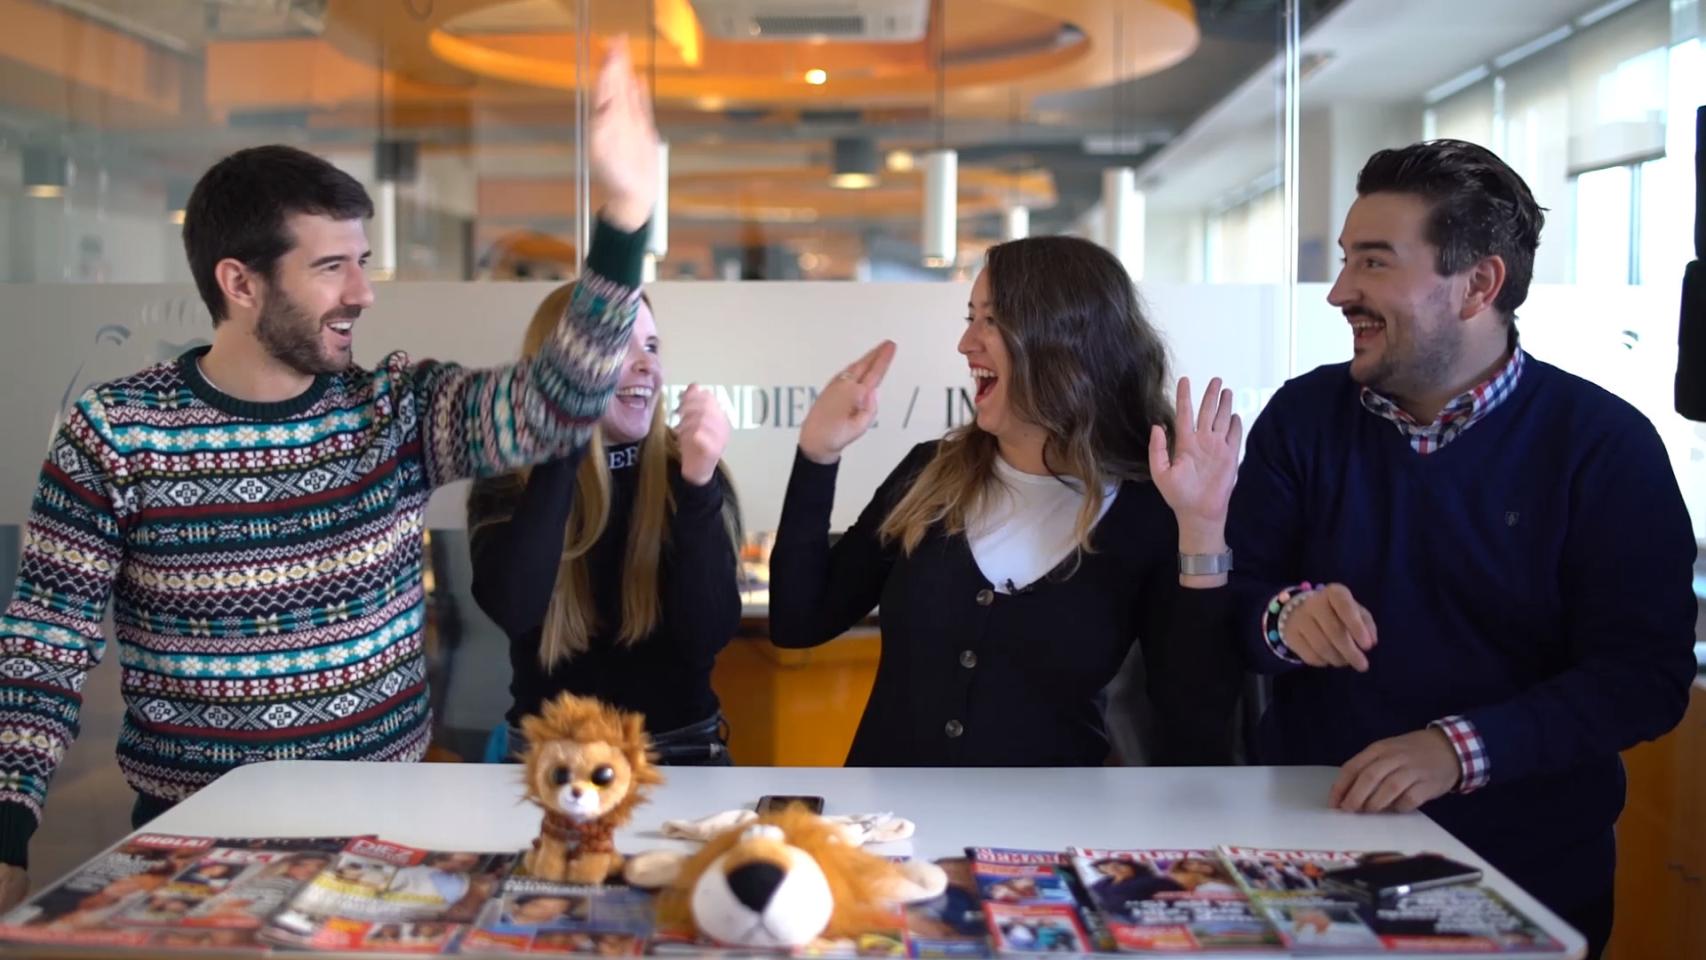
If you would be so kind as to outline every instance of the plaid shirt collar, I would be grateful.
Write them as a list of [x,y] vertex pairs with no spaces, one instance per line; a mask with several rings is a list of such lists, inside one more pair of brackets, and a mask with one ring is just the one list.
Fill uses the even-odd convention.
[[1513,343],[1511,356],[1502,368],[1486,380],[1448,402],[1431,424],[1419,424],[1392,400],[1366,387],[1360,391],[1361,402],[1367,410],[1393,423],[1417,453],[1425,455],[1437,451],[1494,410],[1514,392],[1524,365],[1525,354],[1520,346]]

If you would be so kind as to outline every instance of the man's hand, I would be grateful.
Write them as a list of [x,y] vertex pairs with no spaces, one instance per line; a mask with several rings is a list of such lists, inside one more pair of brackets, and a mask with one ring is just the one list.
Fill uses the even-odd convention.
[[1379,642],[1373,616],[1354,599],[1349,589],[1341,584],[1331,584],[1306,596],[1287,616],[1282,640],[1290,651],[1307,665],[1315,667],[1350,667],[1360,672],[1368,671],[1367,652]]
[[0,864],[0,913],[9,910],[24,899],[28,891],[28,877],[24,868],[6,864]]
[[1424,804],[1451,791],[1461,779],[1461,764],[1448,736],[1441,729],[1430,728],[1375,742],[1345,764],[1329,795],[1330,806],[1349,812],[1413,812]]
[[636,231],[647,222],[656,196],[659,177],[658,139],[648,99],[634,75],[625,35],[612,41],[594,89],[587,153],[593,181],[602,187],[607,198],[601,214],[612,226],[624,231]]

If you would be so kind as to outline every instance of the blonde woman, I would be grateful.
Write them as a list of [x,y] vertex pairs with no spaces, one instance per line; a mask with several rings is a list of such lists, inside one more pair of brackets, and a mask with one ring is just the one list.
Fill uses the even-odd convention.
[[[731,427],[708,390],[692,387],[681,397],[679,426],[669,429],[662,401],[663,371],[658,333],[648,300],[642,298],[614,395],[586,454],[476,483],[468,501],[474,598],[510,639],[513,705],[506,716],[511,727],[563,691],[587,695],[644,715],[661,763],[727,764],[726,731],[710,678],[715,659],[738,626],[740,611],[734,543],[738,542],[738,506],[720,460]],[[524,356],[536,350],[572,295],[573,284],[555,291],[543,301],[524,339]]]
[[1103,764],[1109,756],[1103,696],[1134,642],[1141,643],[1155,737],[1150,761],[1162,764],[1230,763],[1233,717],[1241,674],[1220,598],[1230,560],[1224,538],[1225,512],[1235,473],[1241,425],[1217,379],[1206,392],[1200,417],[1192,418],[1188,383],[1179,383],[1177,417],[1169,403],[1165,350],[1120,262],[1096,245],[1068,237],[1040,237],[993,246],[974,285],[959,350],[977,387],[975,423],[915,449],[885,481],[857,521],[832,548],[827,537],[838,459],[876,416],[876,392],[895,350],[886,342],[829,381],[803,423],[771,565],[772,639],[782,647],[807,647],[829,641],[880,604],[882,648],[876,681],[846,763],[857,766],[1062,766]]

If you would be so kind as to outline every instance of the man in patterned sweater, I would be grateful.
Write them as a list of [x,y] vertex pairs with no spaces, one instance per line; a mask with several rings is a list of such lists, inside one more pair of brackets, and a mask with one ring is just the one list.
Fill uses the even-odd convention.
[[512,367],[479,371],[392,354],[372,371],[351,362],[353,326],[372,300],[363,223],[373,206],[360,184],[316,157],[288,147],[260,147],[233,154],[205,173],[188,203],[183,237],[192,272],[216,325],[212,346],[88,391],[71,408],[42,468],[13,597],[0,625],[0,907],[24,895],[28,840],[37,826],[51,775],[77,732],[81,688],[106,648],[100,625],[111,592],[127,710],[118,745],[119,766],[138,795],[133,817],[139,824],[238,765],[278,759],[419,760],[428,745],[429,716],[422,645],[422,511],[435,486],[564,456],[584,443],[608,401],[633,322],[644,233],[658,174],[655,129],[620,42],[599,78],[587,159],[607,198],[577,293],[552,342],[535,359]]

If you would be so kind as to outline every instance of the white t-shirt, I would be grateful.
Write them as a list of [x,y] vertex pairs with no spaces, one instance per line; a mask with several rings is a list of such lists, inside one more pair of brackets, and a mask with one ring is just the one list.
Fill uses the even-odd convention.
[[[998,484],[980,515],[968,520],[967,536],[975,563],[998,592],[1015,593],[1040,579],[1066,559],[1076,547],[1075,529],[1083,495],[1070,480],[1021,472],[996,455],[995,467]],[[1118,487],[1110,484],[1103,499],[1098,523],[1112,505]]]

